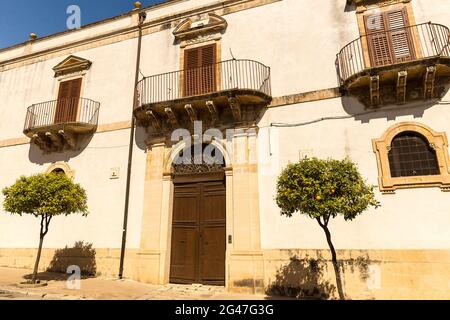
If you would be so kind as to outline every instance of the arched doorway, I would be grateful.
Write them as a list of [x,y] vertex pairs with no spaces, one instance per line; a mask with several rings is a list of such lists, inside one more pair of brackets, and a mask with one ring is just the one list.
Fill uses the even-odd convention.
[[223,156],[217,148],[211,145],[199,145],[186,148],[180,152],[173,164],[172,171],[174,187],[170,274],[170,283],[198,283],[212,285],[225,285],[226,230],[226,195],[225,176]]

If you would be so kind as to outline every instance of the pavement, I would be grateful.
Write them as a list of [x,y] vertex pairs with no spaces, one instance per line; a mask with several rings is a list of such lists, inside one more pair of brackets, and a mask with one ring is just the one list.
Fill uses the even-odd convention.
[[197,285],[177,285],[173,284],[165,285],[154,285],[142,283],[126,279],[121,280],[117,279],[104,277],[86,278],[80,280],[78,288],[71,288],[71,283],[68,284],[67,279],[68,275],[45,272],[39,274],[39,278],[44,286],[32,287],[23,284],[33,271],[26,269],[22,269],[6,268],[0,267],[0,300],[264,300],[268,298],[263,295],[248,295],[228,293],[224,287]]

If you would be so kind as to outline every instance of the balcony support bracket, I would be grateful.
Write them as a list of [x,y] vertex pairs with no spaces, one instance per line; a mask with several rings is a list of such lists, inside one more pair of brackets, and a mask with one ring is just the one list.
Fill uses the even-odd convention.
[[397,75],[397,102],[398,104],[402,104],[406,102],[406,97],[407,77],[407,71],[399,71]]
[[380,80],[379,75],[374,75],[376,76],[371,76],[370,81],[370,96],[371,106],[374,107],[378,106],[380,103]]
[[44,138],[44,137],[38,134],[34,134],[32,138],[32,142],[34,142],[39,148],[45,152],[50,152],[51,150],[51,144],[47,137]]
[[71,149],[74,150],[76,147],[76,139],[75,135],[66,131],[62,130],[61,130],[58,132],[60,135]]
[[212,119],[211,123],[214,125],[218,120],[218,114],[217,109],[213,101],[207,101],[206,104],[206,106],[211,115],[211,119]]
[[179,123],[177,118],[172,108],[168,107],[166,109],[165,107],[165,112],[168,118],[169,123],[170,123],[173,128],[179,127]]
[[424,79],[424,99],[429,99],[433,97],[435,83],[436,71],[436,66],[428,66],[426,70],[425,76]]
[[236,97],[230,97],[228,100],[235,121],[241,121],[242,116],[241,107],[240,103]]
[[53,133],[51,132],[46,132],[45,135],[50,139],[52,143],[53,149],[55,149],[58,151],[62,151],[64,147],[64,141],[63,141],[61,136]]
[[185,107],[185,109],[192,123],[193,123],[198,120],[196,112],[192,106],[191,104],[186,104]]
[[153,127],[156,131],[161,131],[162,128],[160,119],[158,117],[153,111],[149,110],[145,112],[146,113],[150,119],[151,122]]

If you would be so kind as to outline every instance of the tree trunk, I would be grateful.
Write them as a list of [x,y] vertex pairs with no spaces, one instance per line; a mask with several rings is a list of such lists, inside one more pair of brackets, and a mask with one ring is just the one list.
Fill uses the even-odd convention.
[[340,274],[340,271],[337,259],[337,255],[331,238],[331,234],[328,228],[328,224],[327,221],[324,223],[321,222],[319,218],[318,219],[320,225],[323,229],[325,233],[327,240],[332,256],[332,261],[335,273],[336,281],[339,297],[341,300],[345,300],[345,297],[343,289],[342,282]]
[[40,240],[40,241],[37,255],[35,263],[33,275],[32,279],[32,283],[34,284],[36,283],[38,270],[40,258],[41,256],[42,249],[44,237],[41,233]]
[[52,216],[44,215],[41,216],[41,221],[40,226],[41,224],[40,233],[40,239],[38,251],[35,263],[32,280],[31,281],[32,284],[35,284],[37,280],[37,275],[39,266],[39,262],[41,257],[42,248],[45,235],[49,232],[48,231],[49,225],[52,218]]

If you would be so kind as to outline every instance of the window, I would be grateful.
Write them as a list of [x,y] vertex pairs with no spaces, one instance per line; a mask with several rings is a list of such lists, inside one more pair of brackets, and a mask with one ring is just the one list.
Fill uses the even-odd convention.
[[61,168],[57,168],[53,170],[52,169],[51,173],[60,174],[66,174],[64,170]]
[[420,123],[410,122],[402,122],[391,127],[383,134],[381,138],[373,140],[373,148],[377,159],[380,191],[384,193],[393,193],[397,189],[403,188],[426,187],[439,187],[444,191],[450,191],[450,161],[448,153],[448,141],[445,133],[436,132],[427,126]]
[[77,119],[78,106],[80,98],[82,78],[66,81],[60,83],[55,114],[55,124],[73,122],[75,122]]
[[199,47],[185,50],[184,53],[184,67],[185,71],[184,78],[185,76],[184,85],[184,96],[193,96],[216,92],[216,44]]
[[364,20],[371,63],[372,67],[380,66],[409,61],[414,59],[414,48],[406,8],[399,10],[389,11],[366,16]]
[[46,172],[47,174],[51,173],[64,174],[68,177],[72,179],[74,178],[74,175],[75,173],[66,162],[61,161],[52,164],[47,168]]
[[435,175],[440,174],[435,151],[431,147],[426,138],[415,132],[405,132],[398,135],[393,139],[389,153],[389,162],[391,174],[391,177],[419,176],[426,175]]

